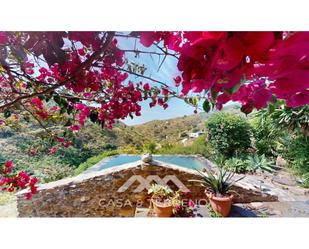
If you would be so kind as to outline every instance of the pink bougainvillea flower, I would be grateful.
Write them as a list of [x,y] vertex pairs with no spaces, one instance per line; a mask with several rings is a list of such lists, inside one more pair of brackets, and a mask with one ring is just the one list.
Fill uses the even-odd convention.
[[182,41],[181,32],[162,32],[162,38],[164,42],[164,46],[167,47],[167,48],[177,52],[180,51],[180,46]]
[[194,114],[197,114],[198,113],[197,108],[196,106],[194,109]]
[[224,104],[225,104],[229,101],[231,100],[231,96],[226,93],[224,93],[220,94],[217,98],[217,107],[220,111],[222,109],[223,105]]
[[211,82],[201,79],[197,79],[195,80],[191,80],[191,90],[194,92],[198,93],[204,90],[208,90],[210,88],[211,84]]
[[83,56],[87,53],[85,53],[85,49],[83,48],[79,49],[78,50],[78,54],[82,56]]
[[0,45],[7,43],[8,40],[6,32],[0,31]]
[[231,37],[230,39],[225,42],[222,46],[222,50],[217,51],[218,54],[216,58],[214,58],[216,63],[215,67],[222,70],[230,70],[237,66],[241,61],[244,55],[243,47],[241,43],[239,42],[239,38],[235,37]]
[[176,204],[175,207],[176,211],[180,211],[182,208],[183,207],[179,204]]
[[70,126],[70,129],[74,132],[78,132],[80,130],[80,126],[78,125],[74,125]]
[[178,76],[174,78],[174,80],[176,87],[178,87],[181,81],[181,77],[179,76]]
[[162,98],[158,98],[157,102],[159,106],[163,106],[164,102]]
[[35,155],[36,157],[37,151],[35,148],[31,148],[29,152],[30,155],[34,157]]
[[145,83],[143,86],[143,88],[145,91],[149,91],[150,90],[150,86],[149,83]]
[[252,104],[248,103],[243,105],[242,106],[241,111],[246,114],[248,114],[252,112],[253,108]]
[[32,193],[31,192],[27,192],[29,193],[25,193],[27,194],[25,195],[27,200],[30,200],[32,197]]
[[56,154],[54,153],[58,150],[57,149],[56,147],[52,147],[49,152],[50,155]]
[[40,111],[36,111],[36,114],[42,119],[47,119],[48,117],[48,112],[46,111],[38,110]]
[[281,96],[284,94],[292,94],[303,91],[309,88],[309,71],[304,69],[296,69],[298,70],[288,71],[280,75],[275,77],[275,82],[271,84],[270,88],[278,95]]
[[65,139],[61,137],[57,137],[56,139],[59,143],[63,143],[65,140]]
[[288,107],[292,107],[294,108],[302,106],[307,105],[309,104],[309,90],[306,90],[304,91],[291,96],[287,101],[287,105]]
[[4,166],[3,172],[2,172],[4,175],[8,173],[12,172],[13,166],[13,162],[11,161],[7,161]]
[[264,88],[260,88],[253,92],[252,96],[253,102],[253,106],[258,110],[259,110],[266,106],[269,101],[271,100],[272,96],[271,92],[269,90]]
[[159,41],[161,37],[161,32],[141,32],[140,35],[140,41],[142,45],[146,47],[150,47],[155,41]]
[[274,44],[275,40],[274,32],[245,32],[244,39],[244,50],[245,54],[249,56],[254,60],[255,60],[262,57],[260,56],[266,51]]
[[29,197],[29,198],[26,195],[27,199],[32,198],[31,197],[33,193],[34,195],[37,191],[37,187],[36,185],[38,181],[38,179],[34,177],[32,179],[27,172],[22,171],[18,173],[17,174],[13,172],[13,165],[12,161],[7,161],[4,166],[3,173],[2,171],[3,176],[0,179],[0,186],[2,186],[2,191],[5,191],[12,192],[19,189],[24,189],[28,187],[30,188]]
[[85,105],[83,103],[79,103],[75,105],[75,108],[76,110],[80,110],[84,109]]
[[195,205],[193,201],[191,200],[188,201],[188,206],[192,208],[194,208]]
[[34,74],[34,69],[33,71],[34,65],[34,64],[30,62],[27,60],[26,60],[23,65],[23,66],[25,73],[29,74],[30,75]]
[[168,95],[169,93],[169,91],[167,87],[163,87],[165,88],[162,88],[162,94],[164,95]]
[[149,103],[150,108],[154,107],[156,105],[156,101],[153,101]]
[[57,106],[54,106],[50,108],[50,111],[55,112],[59,111],[61,109]]
[[43,109],[44,107],[44,105],[42,101],[37,97],[31,100],[31,104],[35,106],[39,109]]

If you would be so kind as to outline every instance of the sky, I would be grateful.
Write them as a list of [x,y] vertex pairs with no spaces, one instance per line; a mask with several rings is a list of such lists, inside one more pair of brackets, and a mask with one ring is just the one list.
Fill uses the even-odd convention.
[[[126,57],[127,57],[129,61],[136,62],[144,64],[147,69],[144,75],[149,76],[155,79],[162,81],[171,86],[171,89],[177,91],[177,89],[174,85],[173,78],[181,74],[180,73],[177,68],[177,59],[171,56],[167,56],[164,62],[159,71],[158,70],[161,60],[162,62],[163,57],[162,55],[160,59],[159,56],[155,55],[150,56],[149,54],[140,54],[138,58],[135,58],[135,53],[126,53]],[[171,119],[169,118],[181,117],[185,115],[189,115],[193,114],[194,108],[185,103],[183,100],[172,98],[168,103],[169,107],[165,110],[160,106],[156,106],[150,109],[149,104],[150,100],[142,102],[141,105],[142,109],[140,117],[126,118],[123,122],[128,125],[133,125],[140,124],[154,120]],[[145,48],[137,41],[135,45],[135,39],[129,38],[124,38],[122,37],[118,39],[118,46],[122,49],[128,49],[132,50],[136,46],[137,49],[141,51],[154,51],[161,52],[156,47],[152,46],[149,48]],[[134,76],[130,76],[129,79],[133,82],[140,81],[141,79]],[[148,81],[151,85],[160,85]],[[143,79],[141,80],[145,83],[148,82]],[[178,92],[182,91],[178,88]]]

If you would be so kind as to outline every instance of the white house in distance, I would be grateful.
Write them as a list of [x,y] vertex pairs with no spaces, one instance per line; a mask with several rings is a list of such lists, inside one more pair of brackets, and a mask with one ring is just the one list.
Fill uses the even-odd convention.
[[201,131],[196,132],[190,133],[188,134],[189,138],[197,138],[205,133]]

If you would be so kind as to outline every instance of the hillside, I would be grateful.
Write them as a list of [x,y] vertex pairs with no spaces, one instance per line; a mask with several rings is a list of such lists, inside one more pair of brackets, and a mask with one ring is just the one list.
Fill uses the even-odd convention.
[[150,141],[158,143],[171,142],[178,141],[185,137],[187,133],[201,131],[205,129],[205,122],[209,115],[205,113],[201,113],[199,114],[192,115],[166,120],[157,120],[151,121],[141,125],[134,126],[133,130]]
[[[177,144],[191,132],[202,131],[205,129],[205,121],[212,114],[200,113],[167,120],[156,120],[139,125],[132,126],[128,126],[121,122],[116,123],[113,130],[103,129],[99,126],[89,122],[83,127],[74,140],[74,146],[67,149],[63,148],[58,149],[54,155],[49,155],[49,150],[52,145],[50,140],[46,139],[42,139],[45,135],[44,131],[33,121],[21,123],[15,129],[3,128],[0,127],[0,164],[8,160],[13,160],[19,170],[26,170],[38,176],[46,182],[56,180],[73,174],[75,169],[89,158],[100,154],[106,151],[117,149],[121,153],[142,153],[145,144],[154,143],[158,145],[171,144]],[[227,111],[236,112],[240,112],[229,107]]]
[[[132,131],[140,137],[145,139],[148,142],[154,142],[159,144],[168,142],[172,143],[174,142],[178,142],[187,136],[188,133],[200,131],[205,131],[205,123],[207,119],[211,116],[213,112],[207,113],[203,112],[198,114],[186,115],[182,117],[165,120],[155,120],[139,125],[127,127],[127,131]],[[224,111],[229,112],[240,114],[240,112],[238,108],[232,105],[224,108]]]

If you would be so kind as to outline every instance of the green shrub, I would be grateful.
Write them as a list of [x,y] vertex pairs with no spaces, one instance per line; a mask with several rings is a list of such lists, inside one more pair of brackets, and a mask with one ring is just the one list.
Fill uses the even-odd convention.
[[301,183],[302,186],[306,188],[309,188],[309,173],[306,173],[304,174],[300,177]]
[[250,155],[252,156],[242,157],[235,157],[225,160],[223,164],[225,169],[237,173],[244,173],[251,172],[249,173],[260,172],[265,172],[263,171],[269,172],[273,172],[273,168],[274,162],[265,157],[265,155],[260,156],[258,155]]
[[197,154],[201,155],[205,157],[211,157],[214,153],[209,143],[206,142],[206,135],[201,135],[203,136],[198,137],[192,144],[189,149],[190,150],[192,154]]
[[110,156],[117,155],[120,153],[117,151],[106,151],[96,156],[94,156],[90,158],[86,161],[78,166],[79,167],[75,169],[75,175],[77,175],[83,172],[89,168],[90,167],[97,163],[103,159]]
[[229,159],[224,162],[224,168],[230,171],[237,173],[245,173],[249,171],[249,165],[248,161],[241,158],[234,157]]
[[136,146],[131,144],[127,144],[126,146],[122,147],[118,150],[120,152],[118,153],[125,154],[141,154],[143,152],[140,148]]
[[283,129],[288,131],[292,134],[301,134],[309,137],[309,105],[301,106],[303,107],[293,108],[287,107],[284,101],[278,101],[274,104],[269,104],[268,107],[263,109],[258,112],[258,116],[262,119],[271,119],[271,124],[275,130],[280,130],[284,130]]
[[[285,153],[285,149],[282,145],[285,139],[290,136],[289,132],[285,129],[283,129],[275,123],[279,121],[273,119],[269,110],[262,110],[253,114],[253,116],[250,120],[250,125],[252,126],[253,130],[254,141],[255,147],[257,151],[256,152],[260,155],[265,155],[270,157],[274,157]],[[270,106],[267,108],[270,109]]]
[[225,163],[227,159],[225,156],[219,153],[215,153],[211,158],[211,160],[215,162],[217,166],[221,168],[224,167]]
[[44,156],[46,157],[37,158],[37,160],[32,161],[30,168],[31,172],[40,179],[40,183],[45,183],[62,179],[63,178],[71,176],[74,174],[74,170],[70,165],[66,164],[65,164],[60,160],[54,156]]
[[189,146],[185,146],[178,144],[164,144],[159,150],[158,148],[157,154],[189,154],[192,152],[189,152]]
[[156,152],[159,154],[170,154],[197,155],[201,155],[208,158],[213,154],[213,152],[209,144],[207,144],[205,140],[207,136],[203,135],[194,140],[192,144],[187,146],[184,146],[180,144],[172,144],[170,143],[162,145],[162,147]]
[[308,177],[309,173],[309,137],[303,136],[299,136],[292,140],[289,146],[287,155],[291,165],[292,170],[293,170],[296,175],[300,176],[301,179],[305,179],[304,184],[308,186],[309,188],[309,181]]
[[250,156],[249,156],[247,160],[246,159],[248,166],[248,171],[253,172],[273,172],[274,168],[273,170],[274,162],[271,160],[270,160],[263,155],[260,156],[255,154],[256,155]]
[[228,158],[239,153],[241,153],[251,147],[251,135],[252,133],[251,128],[247,121],[243,118],[237,115],[222,112],[218,112],[211,116],[206,123],[206,127],[208,131],[208,139],[214,149]]
[[90,151],[86,149],[80,149],[75,147],[71,147],[67,148],[60,147],[55,154],[62,162],[63,164],[67,164],[73,166],[73,168],[74,168],[78,167],[81,163],[85,162],[87,159],[96,154],[95,152]]
[[276,147],[277,149],[277,143],[278,135],[276,130],[272,129],[272,127],[270,123],[271,121],[272,120],[268,119],[263,122],[260,121],[262,120],[258,118],[254,118],[250,120],[251,127],[253,128],[253,134],[255,141],[255,145],[257,152],[260,155],[275,156],[277,155]]
[[156,150],[156,143],[152,142],[148,142],[150,143],[146,143],[144,146],[144,151],[149,153],[154,154]]

